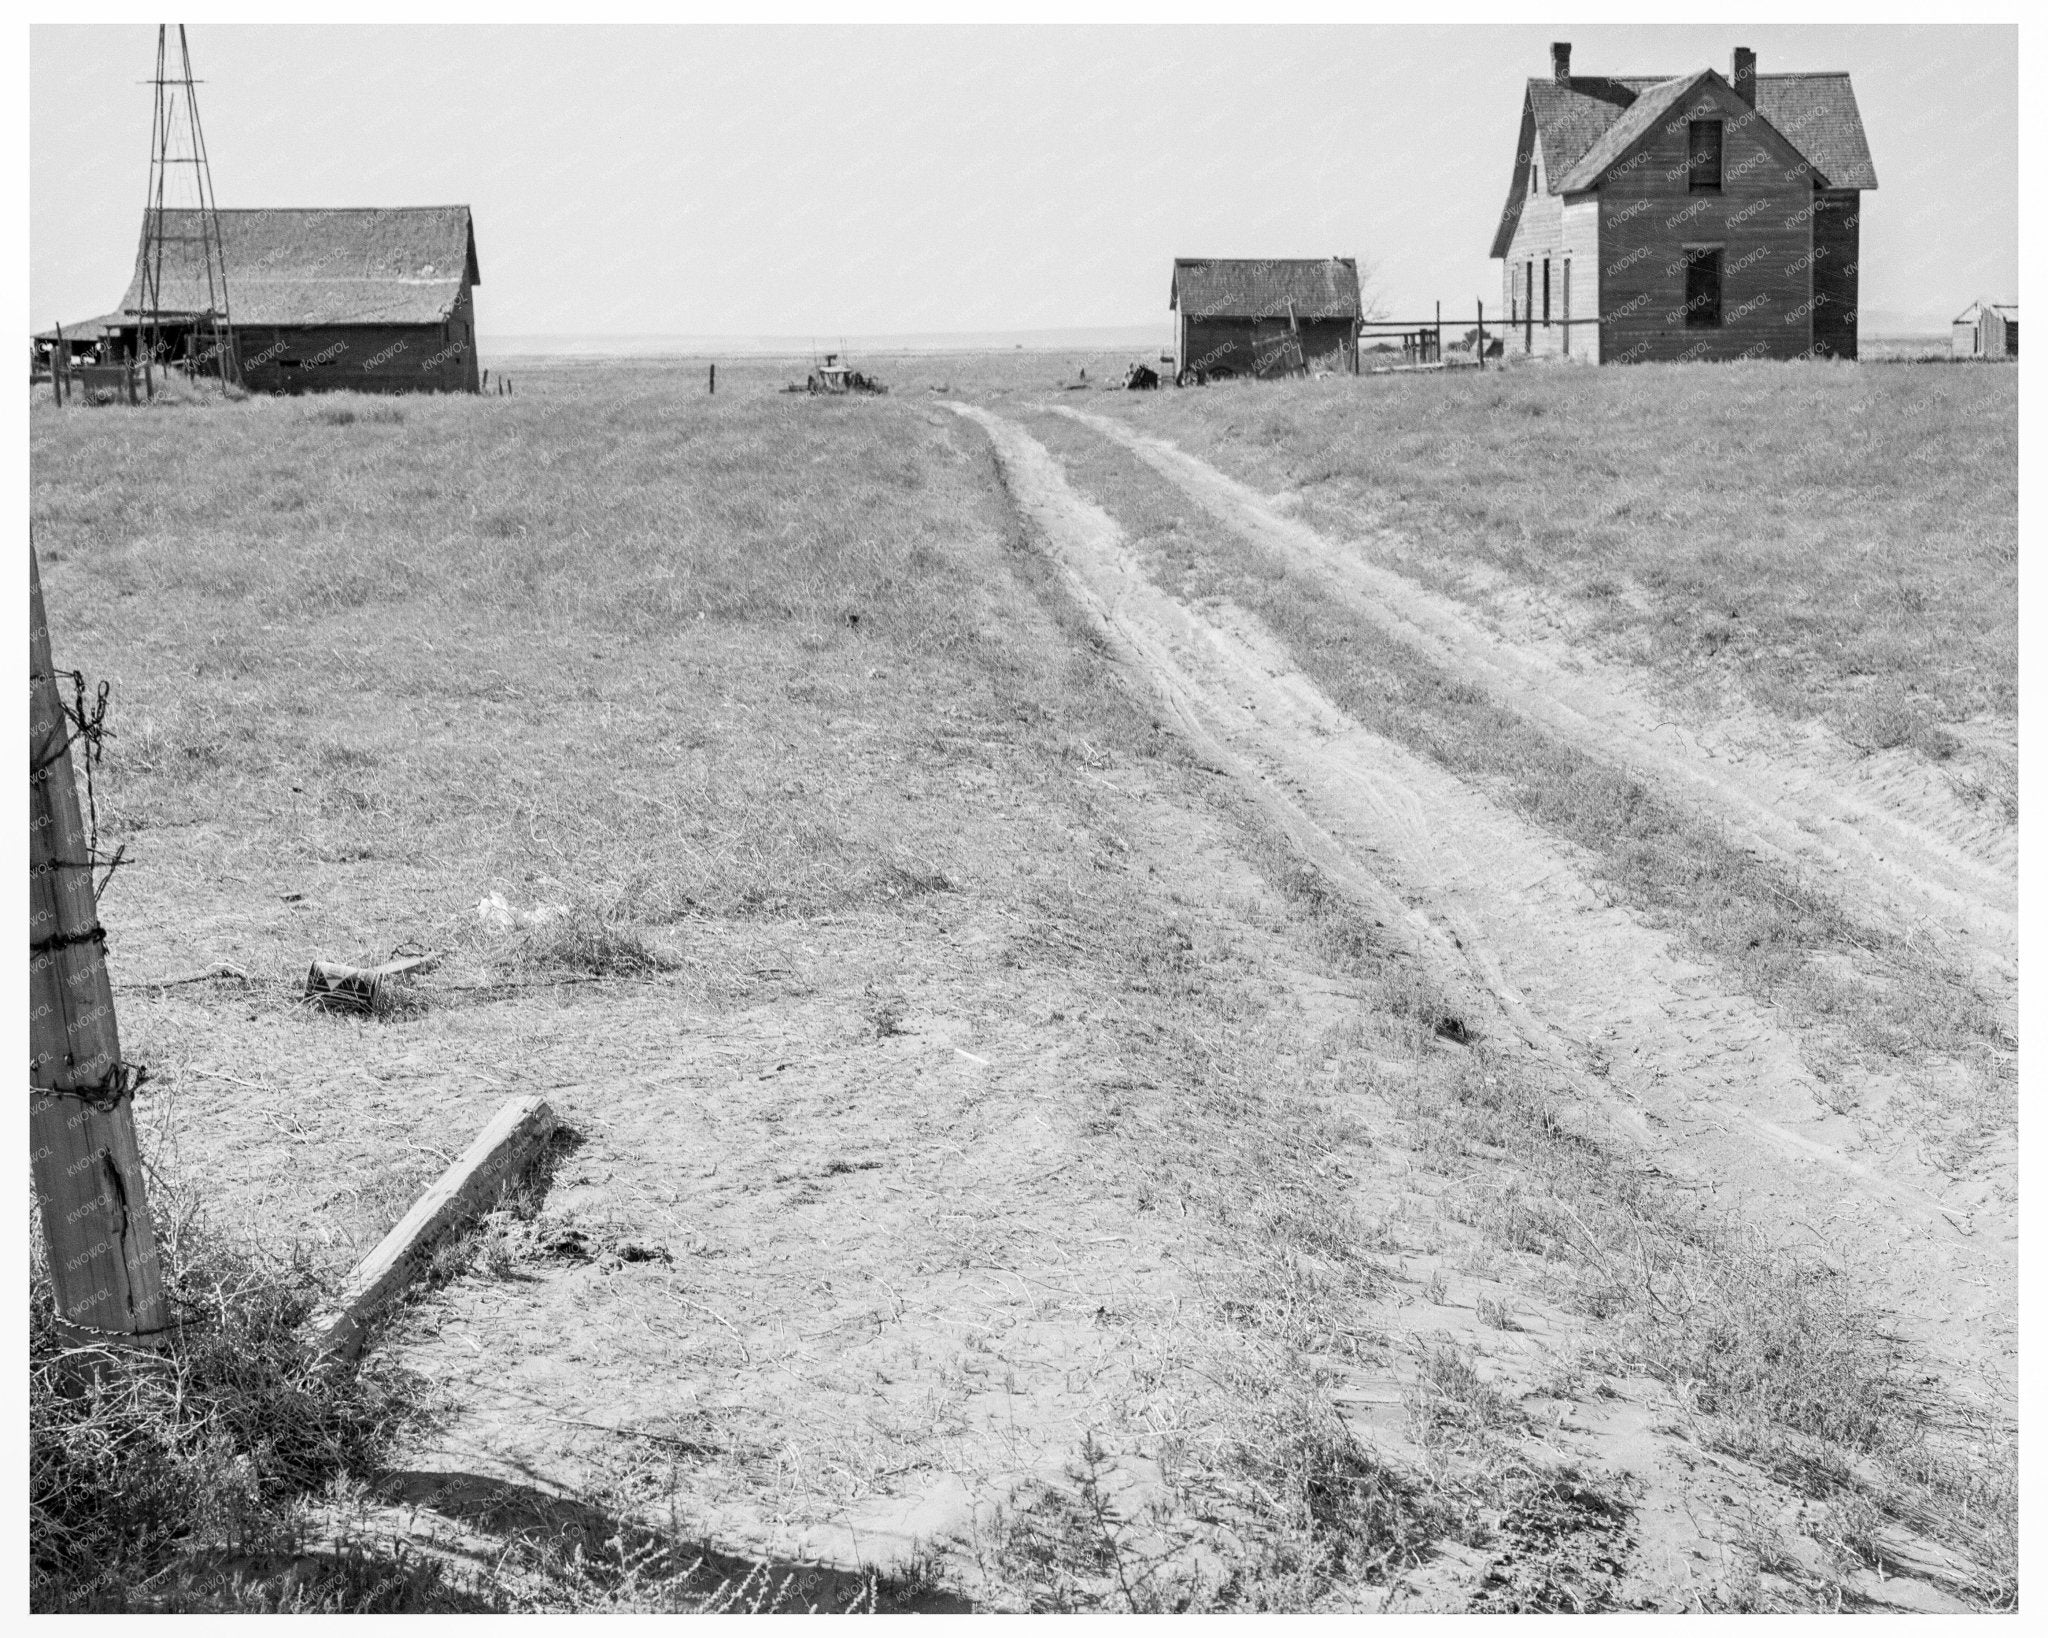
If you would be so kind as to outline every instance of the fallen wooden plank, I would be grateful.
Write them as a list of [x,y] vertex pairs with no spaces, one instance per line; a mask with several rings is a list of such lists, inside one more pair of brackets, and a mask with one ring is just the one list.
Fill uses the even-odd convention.
[[335,1307],[314,1320],[313,1339],[316,1355],[347,1358],[358,1352],[376,1319],[422,1271],[438,1242],[467,1219],[481,1213],[537,1157],[553,1134],[558,1120],[551,1106],[538,1095],[509,1099],[473,1142],[352,1272]]

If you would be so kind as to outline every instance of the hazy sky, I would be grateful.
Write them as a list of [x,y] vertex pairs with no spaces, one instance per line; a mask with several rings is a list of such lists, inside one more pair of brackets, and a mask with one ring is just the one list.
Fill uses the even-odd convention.
[[[893,28],[193,27],[189,30],[216,190],[222,206],[472,205],[483,277],[478,313],[483,336],[575,333],[836,335],[1154,324],[1165,334],[1169,268],[1174,255],[1353,255],[1372,263],[1396,317],[1494,300],[1499,276],[1487,253],[1509,178],[1525,79],[1548,73],[1548,41],[1570,37],[1579,74],[1669,74],[1727,65],[1732,45],[1756,48],[1761,71],[1840,69],[1852,72],[1881,187],[1864,201],[1862,273],[1866,329],[1940,326],[1979,294],[2017,295],[2017,37],[2014,28],[1492,26],[1439,28]],[[153,26],[41,27],[31,30],[31,325],[89,317],[111,308],[126,286],[146,187]]]

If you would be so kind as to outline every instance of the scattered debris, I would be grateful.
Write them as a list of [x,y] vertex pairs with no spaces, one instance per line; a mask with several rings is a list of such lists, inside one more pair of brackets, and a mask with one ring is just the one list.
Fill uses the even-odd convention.
[[305,985],[304,1000],[308,1003],[342,1011],[368,1012],[374,1008],[388,979],[402,974],[429,971],[439,958],[433,954],[424,953],[391,960],[376,967],[362,967],[316,959],[311,963]]
[[501,931],[542,927],[569,914],[569,906],[542,902],[528,911],[513,908],[501,893],[494,891],[477,903],[476,911],[479,921],[486,926]]

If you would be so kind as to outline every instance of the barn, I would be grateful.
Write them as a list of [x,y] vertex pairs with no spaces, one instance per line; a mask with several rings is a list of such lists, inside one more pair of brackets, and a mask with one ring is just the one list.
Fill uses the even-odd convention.
[[1557,43],[1549,77],[1528,81],[1510,190],[1490,253],[1501,262],[1508,351],[1596,362],[1856,356],[1860,199],[1877,181],[1850,77],[1845,73],[1759,74],[1755,53],[1737,47],[1726,79],[1710,68],[1665,78],[1573,76],[1568,43]]
[[[473,289],[481,280],[468,206],[349,209],[224,209],[217,213],[240,380],[253,391],[289,393],[344,389],[376,392],[479,391]],[[208,300],[198,211],[165,211],[159,314],[171,358],[186,357]],[[120,308],[120,352],[137,357],[145,305],[144,259],[151,238],[146,216],[133,278]]]
[[1176,259],[1168,304],[1176,316],[1175,369],[1181,382],[1239,377],[1272,378],[1320,368],[1356,373],[1357,329],[1362,310],[1355,259],[1334,257],[1325,259]]
[[2019,325],[2017,303],[1995,303],[1987,298],[1975,303],[1952,322],[1952,356],[1959,358],[2017,359],[2019,355]]

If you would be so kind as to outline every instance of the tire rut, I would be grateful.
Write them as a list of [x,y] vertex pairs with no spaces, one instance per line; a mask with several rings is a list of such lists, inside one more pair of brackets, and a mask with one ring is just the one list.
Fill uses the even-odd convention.
[[2016,1242],[2007,1207],[1972,1209],[1932,1167],[1870,1152],[1855,1124],[1833,1111],[1793,1040],[1765,1011],[1593,888],[1574,851],[1423,759],[1353,722],[1295,667],[1286,649],[1243,610],[1190,611],[1147,578],[1113,519],[1072,490],[1054,457],[1019,426],[976,406],[954,405],[990,434],[1013,496],[1115,648],[1150,680],[1203,757],[1239,782],[1309,858],[1351,893],[1430,970],[1486,1002],[1491,1024],[1538,1061],[1582,1109],[1653,1156],[1657,1166],[1784,1240],[1818,1241],[1924,1349],[1955,1366],[1956,1387],[1993,1404],[2009,1402]]
[[1504,706],[1604,763],[1623,766],[1720,819],[1758,853],[1820,877],[1844,902],[1901,933],[1935,935],[1989,991],[2011,1005],[2017,975],[2016,845],[2010,833],[1967,812],[1930,778],[1916,782],[1872,759],[1822,755],[1816,765],[1742,742],[1724,729],[1680,730],[1625,671],[1577,656],[1569,672],[1540,651],[1508,641],[1481,626],[1468,610],[1274,509],[1258,492],[1163,439],[1140,434],[1116,419],[1056,405],[1057,410],[1133,452],[1218,519],[1297,568],[1313,571],[1346,603],[1393,637],[1481,687]]

